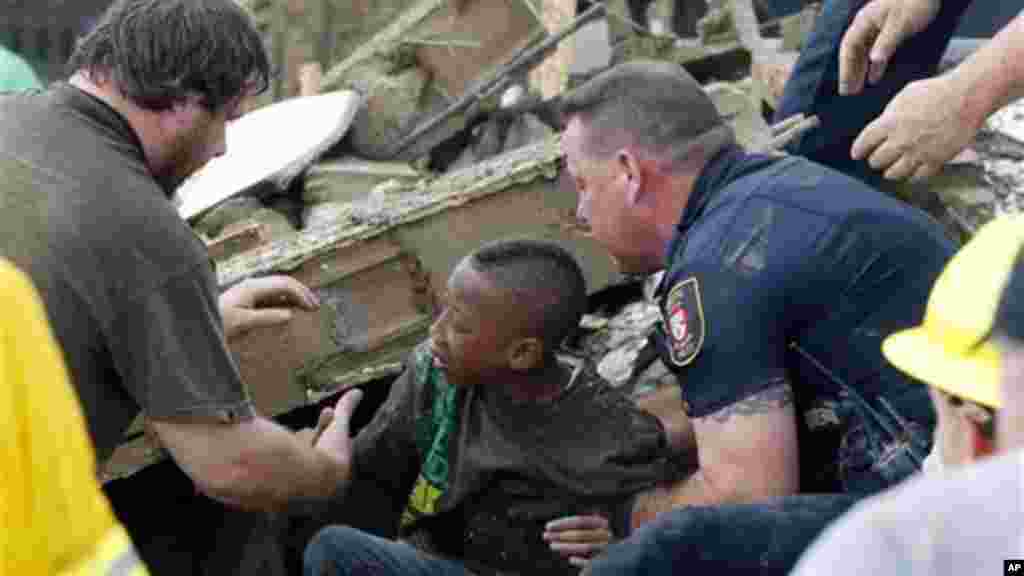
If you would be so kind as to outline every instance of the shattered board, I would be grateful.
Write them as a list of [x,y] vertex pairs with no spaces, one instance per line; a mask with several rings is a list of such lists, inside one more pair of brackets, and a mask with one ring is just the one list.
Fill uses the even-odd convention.
[[230,198],[241,193],[262,182],[272,181],[283,189],[308,166],[344,136],[361,103],[359,94],[349,91],[341,91],[309,97],[293,99],[258,109],[228,124],[226,136],[227,153],[215,158],[181,185],[175,194],[179,213],[185,220],[190,220]]
[[229,286],[247,277],[294,269],[304,262],[344,245],[355,244],[380,235],[403,224],[424,219],[431,215],[441,213],[481,197],[501,192],[516,182],[529,182],[541,177],[551,180],[557,178],[561,156],[560,139],[553,137],[537,144],[525,147],[502,156],[453,173],[408,184],[394,182],[379,186],[366,198],[349,204],[334,221],[300,231],[294,235],[222,263],[217,269],[221,287]]

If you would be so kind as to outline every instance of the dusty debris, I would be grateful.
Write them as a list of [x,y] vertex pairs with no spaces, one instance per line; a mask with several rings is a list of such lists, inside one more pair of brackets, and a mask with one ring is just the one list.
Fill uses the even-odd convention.
[[661,318],[658,306],[650,302],[643,300],[628,304],[617,314],[609,319],[604,327],[585,338],[583,346],[586,357],[596,362],[599,374],[615,386],[623,386],[634,376],[634,366],[642,350],[648,346],[648,337]]
[[328,160],[314,164],[305,175],[302,197],[303,203],[308,206],[326,202],[347,202],[360,199],[368,194],[377,185],[390,180],[407,181],[419,179],[425,175],[405,163],[397,162],[376,162],[353,156],[348,156],[334,160]]
[[392,132],[375,134],[379,138],[391,138],[390,147],[382,150],[380,139],[373,141],[372,158],[414,160],[465,127],[476,110],[462,109],[457,105],[486,76],[547,34],[533,8],[525,2],[507,2],[503,0],[474,0],[463,4],[460,11],[448,0],[421,0],[403,11],[375,36],[328,70],[323,82],[324,91],[347,86],[352,70],[367,61],[381,58],[395,60],[394,54],[412,54],[416,72],[406,72],[406,66],[391,71],[424,78],[416,118],[401,117],[404,121],[393,127],[402,135],[396,139]]
[[[499,63],[527,62],[549,36],[529,15],[506,44],[459,77],[450,74],[453,63],[436,58],[444,51],[470,50],[467,42],[489,40],[484,33],[471,37],[454,33],[481,13],[472,10],[458,13],[444,0],[411,1],[399,14],[329,68],[323,80],[324,91],[347,86],[367,96],[351,138],[342,143],[341,157],[314,156],[289,199],[302,211],[297,231],[282,214],[248,198],[232,201],[204,216],[195,227],[210,240],[222,289],[259,274],[288,274],[310,285],[326,304],[318,313],[301,314],[289,328],[252,335],[235,350],[260,410],[275,415],[308,403],[395,362],[427,333],[450,271],[461,257],[486,241],[505,236],[530,235],[554,239],[570,248],[582,263],[592,292],[619,281],[613,262],[575,220],[575,196],[562,185],[562,153],[550,119],[533,107],[527,89],[510,90],[522,77],[503,77]],[[960,179],[956,185],[937,183],[922,193],[903,195],[965,231],[999,211],[1017,211],[1023,177],[1018,168],[1024,147],[1016,134],[1020,112],[994,117],[976,145],[976,159],[949,169]],[[652,354],[648,336],[660,320],[657,307],[638,294],[630,301],[586,319],[580,353],[610,381],[640,394],[672,380]],[[744,145],[762,150],[778,135],[763,120],[758,82],[749,77],[739,82],[711,82],[705,89]],[[415,158],[452,143],[444,136],[473,125],[443,173],[428,173],[405,162],[374,162],[367,158],[413,133],[445,110],[456,110],[462,101],[473,105],[441,120],[436,132],[413,145]],[[706,45],[716,34],[686,41],[661,32],[636,36],[677,52],[692,49],[694,58],[712,58],[716,45]],[[495,107],[481,107],[474,98],[487,92]],[[787,46],[787,38],[762,38],[771,47]],[[479,11],[497,0],[477,0]],[[459,87],[449,94],[440,87]]]

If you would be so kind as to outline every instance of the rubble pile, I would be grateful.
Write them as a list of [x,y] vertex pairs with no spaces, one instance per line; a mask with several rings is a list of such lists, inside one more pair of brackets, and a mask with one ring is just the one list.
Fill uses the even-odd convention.
[[[312,63],[326,70],[316,91],[329,95],[350,91],[358,96],[358,109],[334,130],[320,130],[339,139],[311,144],[316,153],[287,164],[288,179],[266,174],[258,184],[211,192],[222,196],[209,207],[184,215],[208,244],[223,289],[252,276],[286,273],[311,286],[324,304],[318,312],[300,312],[288,326],[249,333],[232,346],[258,409],[275,416],[316,402],[339,390],[396,373],[405,352],[422,339],[441,304],[448,274],[462,257],[484,242],[507,236],[541,236],[566,246],[582,264],[592,293],[632,283],[619,278],[612,261],[575,219],[575,197],[565,175],[551,104],[534,95],[524,79],[555,40],[580,28],[581,20],[562,32],[543,29],[534,0],[429,0],[332,2],[327,0],[240,0],[254,9],[288,87],[276,86],[262,106],[297,95],[295,63]],[[926,187],[894,187],[892,192],[931,212],[956,234],[967,235],[996,213],[1020,211],[1024,189],[1024,104],[1017,103],[991,118],[972,149]],[[590,361],[607,380],[638,396],[672,381],[653,353],[649,336],[661,319],[657,307],[638,288],[612,306],[596,305],[568,353]],[[609,1],[607,23],[620,41],[655,42],[684,65],[722,64],[719,54],[742,46],[727,5],[717,2],[708,17],[692,25],[693,38],[639,32],[631,25],[621,29],[626,2]],[[774,134],[763,118],[762,103],[772,103],[772,92],[756,64],[774,61],[769,53],[747,68],[742,81],[707,83],[706,89],[743,144],[761,150]],[[115,477],[133,473],[156,457],[144,436],[127,443],[106,474]],[[778,24],[781,37],[763,39],[776,55],[793,55],[808,22],[806,13]],[[260,136],[267,156],[287,148],[285,140],[306,132],[304,120]],[[658,4],[650,12],[654,23],[683,17],[663,10]],[[333,27],[332,21],[360,23],[355,29]]]

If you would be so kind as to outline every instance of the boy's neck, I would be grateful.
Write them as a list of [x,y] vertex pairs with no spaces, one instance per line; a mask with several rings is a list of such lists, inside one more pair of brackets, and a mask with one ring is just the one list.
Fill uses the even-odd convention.
[[530,372],[512,374],[505,382],[507,392],[503,395],[508,399],[517,403],[541,403],[553,400],[565,389],[572,377],[572,372],[565,366],[553,357],[544,363],[543,367]]

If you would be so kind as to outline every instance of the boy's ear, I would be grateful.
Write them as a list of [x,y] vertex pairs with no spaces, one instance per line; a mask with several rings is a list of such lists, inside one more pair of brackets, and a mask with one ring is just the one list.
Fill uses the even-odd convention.
[[515,341],[508,349],[507,358],[510,368],[514,370],[524,372],[532,370],[541,366],[544,360],[544,349],[543,344],[539,338],[526,338]]

